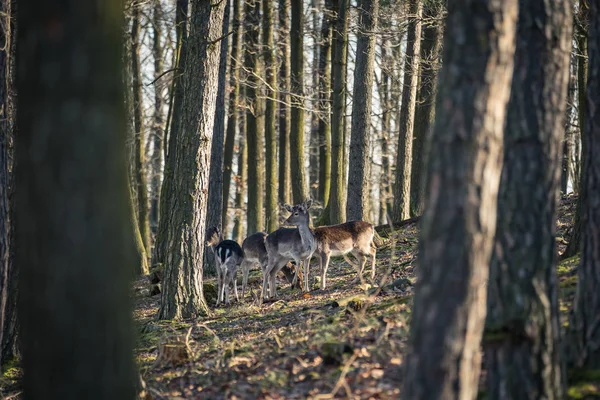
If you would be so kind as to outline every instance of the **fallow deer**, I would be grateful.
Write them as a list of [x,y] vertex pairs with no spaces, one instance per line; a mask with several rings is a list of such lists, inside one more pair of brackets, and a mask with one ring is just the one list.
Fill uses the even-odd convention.
[[212,227],[207,230],[206,238],[207,236],[206,245],[211,247],[214,253],[218,280],[217,306],[222,302],[229,305],[229,285],[233,284],[235,298],[239,301],[237,286],[237,272],[238,268],[244,259],[244,252],[237,242],[230,240],[223,240],[219,227]]

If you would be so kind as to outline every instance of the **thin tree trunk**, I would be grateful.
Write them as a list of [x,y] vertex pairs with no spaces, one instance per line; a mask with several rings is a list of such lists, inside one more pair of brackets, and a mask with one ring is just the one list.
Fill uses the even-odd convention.
[[163,196],[170,196],[172,206],[165,217],[168,221],[167,254],[163,289],[161,293],[161,305],[158,312],[158,319],[168,319],[195,318],[208,313],[208,309],[203,293],[202,265],[204,246],[211,140],[214,127],[214,117],[218,87],[218,78],[220,45],[211,44],[221,37],[224,11],[227,2],[213,3],[201,0],[193,0],[188,48],[183,75],[183,98],[181,118],[181,127],[176,144],[175,152],[168,155],[175,158],[173,175],[177,184],[171,187],[171,192],[163,192]]
[[328,206],[331,182],[331,127],[330,123],[331,117],[331,78],[332,28],[333,0],[326,0],[324,15],[322,20],[319,50],[318,71],[318,96],[319,100],[317,104],[318,126],[319,178],[318,197],[323,203],[324,207]]
[[321,0],[311,0],[311,15],[313,47],[310,51],[312,52],[312,90],[316,95],[311,96],[311,104],[312,112],[310,116],[309,162],[308,194],[313,199],[317,199],[319,192],[318,183],[320,170],[319,163],[320,159],[319,146],[319,121],[318,106],[319,100],[318,96],[319,78],[319,51],[320,47],[319,42],[320,41],[319,16],[321,13],[323,20],[327,18],[326,13],[321,4]]
[[[242,243],[244,237],[244,225],[243,221],[244,209],[244,201],[246,193],[247,181],[247,168],[248,150],[246,142],[246,136],[244,130],[240,129],[239,147],[238,154],[238,159],[237,163],[238,167],[237,180],[237,191],[235,200],[236,216],[234,220],[233,235],[233,239],[239,243]],[[242,120],[242,125],[245,126],[245,124]]]
[[399,121],[399,132],[394,191],[393,220],[397,221],[408,219],[410,215],[410,193],[413,139],[414,120],[419,76],[419,60],[421,41],[421,21],[423,4],[421,0],[409,0],[409,25],[407,29],[407,41],[402,98]]
[[600,368],[600,318],[600,257],[600,238],[597,233],[600,222],[600,4],[596,2],[589,2],[589,25],[588,48],[589,72],[586,90],[587,95],[586,112],[584,121],[585,127],[582,146],[583,154],[583,167],[581,177],[581,206],[582,246],[581,261],[578,271],[578,284],[567,337],[569,362],[574,366],[595,369]]
[[[567,102],[565,124],[564,122],[565,136],[563,142],[562,157],[561,192],[565,195],[568,191],[569,179],[572,173],[572,163],[571,161],[573,157],[573,138],[572,117],[574,113],[574,100],[576,83],[576,79],[570,75]],[[572,68],[576,63],[576,57],[572,54],[570,58]]]
[[[214,117],[214,125],[210,157],[211,159],[209,177],[208,212],[206,219],[206,229],[219,226],[221,225],[222,218],[223,194],[223,159],[226,111],[225,106],[227,72],[228,46],[228,39],[230,12],[230,4],[226,2],[223,20],[222,34],[223,38],[219,43],[221,47],[220,54],[218,74],[218,87],[216,103],[216,111]],[[208,251],[204,253],[204,271],[207,276],[215,276],[217,273],[213,253]]]
[[490,266],[487,315],[484,337],[484,351],[486,355],[488,394],[491,399],[526,398],[562,399],[565,395],[565,372],[561,364],[560,333],[556,269],[555,231],[557,214],[556,209],[560,188],[562,139],[568,90],[572,27],[571,5],[569,0],[558,0],[544,3],[536,0],[519,0],[519,11],[512,90],[507,112],[504,140],[504,163],[498,197],[497,226]]
[[354,90],[352,110],[352,118],[349,162],[346,215],[348,220],[370,220],[370,193],[369,189],[370,173],[371,124],[372,96],[376,42],[377,20],[379,9],[379,0],[358,0],[358,17],[357,50],[354,78]]
[[147,183],[147,179],[145,169],[145,137],[143,117],[143,102],[140,57],[140,5],[132,6],[131,51],[131,59],[132,65],[131,69],[133,88],[133,103],[135,138],[135,166],[134,175],[137,198],[138,221],[141,235],[145,249],[150,252],[151,246],[151,238],[149,218],[149,207]]
[[279,96],[280,103],[279,104],[279,201],[285,204],[292,202],[291,193],[291,163],[290,140],[291,125],[290,116],[290,89],[291,85],[290,78],[290,28],[289,11],[291,7],[290,0],[279,0],[279,41],[281,60],[279,72],[280,91]]
[[292,95],[291,114],[290,150],[291,154],[290,162],[292,195],[294,203],[298,204],[306,200],[308,195],[308,188],[306,172],[304,161],[305,157],[304,152],[304,75],[303,71],[304,67],[304,23],[303,0],[291,0],[291,27],[290,31],[291,53],[290,60],[291,66],[290,73],[291,91]]
[[414,133],[413,137],[410,194],[410,209],[411,217],[420,216],[423,211],[424,198],[426,186],[424,164],[427,156],[426,149],[427,136],[434,119],[434,105],[437,80],[437,71],[439,67],[439,59],[442,41],[442,23],[438,5],[427,3],[423,14],[425,20],[430,22],[423,26],[423,33],[420,60],[420,85],[415,110]]
[[470,0],[448,2],[448,10],[443,59],[436,105],[436,120],[432,138],[431,151],[427,171],[427,204],[422,218],[419,246],[419,270],[410,333],[408,355],[404,362],[404,384],[402,399],[476,399],[481,361],[480,346],[485,319],[488,270],[496,225],[496,201],[502,164],[502,131],[512,76],[517,5],[517,0],[489,0],[474,7]]
[[236,136],[236,130],[238,127],[238,113],[240,93],[240,53],[242,45],[242,28],[241,24],[242,14],[242,2],[239,0],[232,0],[233,15],[232,26],[232,37],[231,54],[229,68],[229,91],[230,89],[227,126],[224,154],[222,214],[222,231],[224,236],[227,237],[227,222],[230,192],[233,168],[233,158]]
[[18,19],[18,134],[16,140],[15,241],[27,246],[16,246],[15,263],[19,265],[19,314],[23,355],[22,366],[27,372],[23,377],[24,398],[77,398],[130,399],[135,397],[131,307],[129,296],[134,251],[127,198],[125,143],[125,116],[122,81],[121,45],[122,3],[118,1],[44,1],[19,2]]
[[391,174],[391,168],[389,146],[391,131],[391,106],[390,85],[391,81],[390,77],[391,61],[388,52],[389,41],[382,37],[380,48],[382,64],[381,70],[381,78],[378,89],[382,108],[381,150],[381,175],[379,201],[380,202],[379,211],[379,224],[386,224],[388,211],[387,206],[390,196],[390,184],[389,177]]

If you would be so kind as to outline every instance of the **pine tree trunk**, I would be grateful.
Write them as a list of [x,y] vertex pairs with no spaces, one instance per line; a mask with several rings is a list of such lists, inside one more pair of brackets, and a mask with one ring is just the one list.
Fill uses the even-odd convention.
[[145,137],[143,117],[143,102],[140,57],[140,5],[132,6],[131,50],[133,94],[134,127],[135,133],[135,166],[134,175],[137,198],[138,224],[139,222],[140,232],[145,248],[149,252],[151,248],[151,238],[149,218],[149,206],[146,173],[145,170]]
[[349,21],[348,10],[348,0],[333,0],[334,9],[337,13],[336,23],[333,31],[332,68],[332,84],[333,88],[332,97],[331,145],[331,187],[328,206],[328,223],[335,224],[346,222],[346,213],[344,185],[344,126],[346,99],[347,54],[348,42],[347,38]]
[[317,87],[319,100],[317,104],[318,124],[318,130],[319,176],[318,199],[322,201],[325,208],[328,205],[331,182],[331,131],[330,118],[331,108],[330,104],[331,98],[331,80],[332,26],[333,0],[325,0],[325,11],[322,19],[319,50],[318,71],[318,83]]
[[320,47],[319,43],[320,39],[319,16],[321,14],[324,21],[327,17],[324,12],[321,0],[311,0],[310,9],[311,7],[311,17],[312,31],[310,35],[313,41],[313,48],[310,50],[312,54],[312,63],[310,67],[312,70],[312,89],[314,94],[310,96],[311,100],[310,126],[309,153],[309,161],[308,166],[309,172],[307,186],[308,184],[308,195],[313,199],[318,199],[319,191],[318,184],[320,169],[319,163],[320,159],[319,154],[319,121],[318,106],[319,100],[318,96],[319,78],[319,51]]
[[[240,128],[240,134],[237,167],[238,165],[237,182],[237,191],[235,200],[236,216],[234,220],[233,235],[233,239],[239,243],[243,243],[244,231],[243,215],[245,214],[244,209],[244,201],[246,193],[247,181],[247,170],[248,148],[246,142],[246,136],[244,130]],[[244,121],[241,121],[243,126],[245,126]]]
[[376,42],[377,20],[379,9],[379,0],[358,0],[358,12],[357,54],[354,75],[354,87],[349,162],[346,215],[348,220],[369,220],[370,206],[370,172],[371,168],[370,155],[371,142],[372,96]]
[[258,53],[260,48],[259,43],[260,21],[260,2],[256,0],[246,0],[244,8],[245,19],[244,24],[244,40],[245,44],[244,53],[244,67],[247,73],[245,95],[248,106],[246,113],[246,140],[248,155],[247,161],[248,180],[247,231],[248,235],[264,230],[264,171],[265,167],[264,148],[264,132],[260,128],[260,104],[258,87],[259,83]]
[[238,113],[240,94],[240,81],[239,60],[242,43],[242,29],[241,25],[242,13],[242,4],[240,0],[232,0],[233,17],[232,24],[232,35],[231,55],[229,67],[229,91],[230,89],[227,126],[224,154],[223,181],[222,223],[223,235],[227,237],[227,223],[233,167],[233,159],[236,136],[236,132],[238,125]]
[[[568,190],[569,179],[572,173],[573,143],[573,138],[572,117],[574,113],[574,101],[576,82],[571,75],[570,77],[567,102],[565,124],[564,122],[565,130],[565,136],[563,141],[562,158],[561,193],[566,194]],[[570,59],[571,59],[570,71],[576,62],[576,58],[572,52]]]
[[129,297],[134,251],[129,216],[125,147],[126,132],[122,80],[121,46],[122,3],[118,1],[44,1],[19,2],[18,19],[17,134],[15,172],[15,241],[27,246],[16,246],[15,262],[19,267],[19,318],[21,323],[22,365],[27,372],[23,378],[24,398],[77,398],[130,399],[135,396],[131,307]]
[[440,72],[435,124],[432,137],[431,150],[427,171],[427,202],[421,224],[419,247],[419,271],[411,324],[408,354],[404,364],[404,385],[402,399],[476,399],[481,361],[480,346],[485,319],[486,283],[496,224],[496,201],[502,165],[502,130],[513,68],[514,43],[517,9],[517,0],[490,0],[473,7],[470,0],[449,2],[443,56],[444,64]]
[[290,76],[292,100],[290,117],[291,121],[290,142],[290,149],[291,157],[290,162],[292,195],[294,204],[299,204],[308,198],[308,188],[305,165],[304,164],[304,95],[304,75],[303,71],[304,67],[304,23],[303,0],[291,0],[291,20],[290,37],[291,51],[290,61],[291,65],[290,70]]
[[185,63],[186,68],[183,74],[183,98],[181,118],[181,127],[176,144],[175,152],[169,155],[175,158],[173,175],[177,184],[172,186],[171,192],[163,192],[163,196],[170,196],[172,205],[165,217],[168,222],[168,243],[164,282],[161,295],[161,304],[158,314],[158,319],[188,319],[208,314],[208,310],[203,293],[202,263],[204,248],[205,226],[207,210],[211,139],[213,133],[218,81],[220,46],[215,41],[221,37],[225,2],[214,4],[201,0],[193,0],[187,56]]
[[589,25],[588,48],[589,72],[586,90],[587,96],[585,125],[583,164],[582,175],[581,206],[582,246],[581,261],[578,271],[578,284],[567,337],[569,346],[568,353],[570,364],[576,366],[596,369],[600,368],[600,331],[599,327],[600,305],[600,240],[597,229],[600,224],[600,5],[596,2],[589,2]]
[[426,183],[424,165],[427,155],[426,150],[427,136],[434,119],[434,105],[437,80],[437,73],[442,40],[442,23],[439,11],[435,4],[427,3],[423,13],[425,20],[430,22],[423,26],[423,33],[420,60],[420,84],[416,103],[412,150],[411,182],[410,187],[410,211],[411,217],[419,216],[423,213],[423,208]]
[[168,138],[165,135],[166,145],[168,151],[165,159],[165,163],[159,210],[159,223],[155,240],[153,263],[164,263],[166,258],[168,227],[169,221],[164,218],[172,207],[171,200],[171,196],[163,194],[172,192],[172,186],[175,182],[173,177],[175,165],[175,158],[170,156],[174,154],[180,132],[180,125],[184,92],[183,87],[183,73],[185,69],[185,63],[187,55],[187,43],[188,31],[187,27],[189,2],[186,0],[177,0],[176,7],[176,25],[177,49],[176,68],[173,85],[173,104],[171,114],[171,123]]
[[393,220],[398,221],[408,219],[410,215],[410,192],[414,122],[419,74],[419,60],[421,41],[421,19],[423,6],[421,0],[409,0],[409,22],[407,32],[407,40],[402,97],[399,121],[399,132],[394,191]]
[[290,28],[289,11],[291,7],[290,0],[279,0],[279,36],[278,41],[280,48],[281,59],[279,73],[280,90],[279,95],[279,197],[279,201],[283,203],[288,204],[292,202],[291,185],[291,162],[290,139],[291,126],[290,113],[290,89],[291,85],[290,78]]
[[559,0],[543,3],[536,0],[519,0],[519,13],[511,97],[508,105],[504,138],[504,163],[498,197],[496,238],[490,265],[487,314],[483,345],[486,356],[488,395],[493,399],[526,398],[563,399],[565,395],[565,374],[561,364],[560,331],[556,269],[556,251],[555,240],[558,196],[560,188],[562,142],[564,134],[564,121],[568,90],[572,26],[571,6],[569,0]]
[[[219,62],[218,77],[218,87],[214,120],[213,135],[210,156],[211,157],[209,179],[208,210],[206,221],[206,229],[214,227],[220,226],[222,221],[223,191],[223,159],[226,111],[225,106],[227,72],[228,46],[228,39],[230,12],[230,5],[226,2],[223,20],[222,34],[223,38],[219,43],[221,50]],[[209,250],[204,253],[204,271],[207,276],[216,276],[217,271],[213,254]]]
[[380,48],[382,64],[381,78],[378,88],[382,109],[381,150],[381,172],[379,202],[379,224],[386,224],[388,211],[387,206],[390,196],[391,198],[389,177],[391,173],[390,153],[389,150],[391,131],[391,101],[390,90],[391,76],[390,71],[392,67],[392,63],[388,54],[388,49],[389,43],[387,39],[381,38]]

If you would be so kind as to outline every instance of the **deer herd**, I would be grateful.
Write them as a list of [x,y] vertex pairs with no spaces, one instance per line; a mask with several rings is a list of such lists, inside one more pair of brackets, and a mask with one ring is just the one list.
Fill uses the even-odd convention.
[[[233,285],[235,298],[239,301],[237,286],[237,272],[241,265],[242,273],[242,300],[246,291],[250,268],[259,265],[263,274],[262,299],[277,298],[276,274],[291,261],[295,261],[296,267],[291,286],[296,286],[299,269],[303,265],[303,291],[310,291],[309,277],[310,263],[313,256],[318,257],[321,274],[320,289],[326,289],[326,280],[327,270],[331,256],[343,256],[347,262],[356,267],[357,273],[354,282],[363,281],[362,274],[369,255],[371,260],[371,280],[375,279],[375,265],[376,249],[373,241],[376,230],[372,224],[362,221],[353,221],[331,226],[312,227],[309,211],[313,201],[309,200],[295,206],[285,205],[285,209],[291,214],[283,224],[294,228],[282,227],[269,234],[258,232],[247,237],[241,245],[232,240],[223,240],[220,227],[210,227],[206,233],[206,245],[212,249],[215,257],[218,281],[218,292],[216,305],[222,303],[229,304],[229,286]],[[359,261],[357,266],[347,258],[349,252]]]

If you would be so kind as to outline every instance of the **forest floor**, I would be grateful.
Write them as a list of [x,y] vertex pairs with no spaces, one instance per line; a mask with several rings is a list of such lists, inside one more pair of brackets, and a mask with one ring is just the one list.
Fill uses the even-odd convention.
[[[415,278],[416,247],[418,234],[416,223],[399,229],[393,237],[394,245],[379,249],[377,255],[377,281],[386,275],[386,285],[379,289],[366,285],[351,284],[356,271],[342,259],[332,258],[329,269],[327,290],[321,291],[314,277],[319,276],[318,265],[313,259],[311,278],[313,290],[305,295],[282,280],[278,280],[278,300],[260,305],[258,299],[262,281],[258,268],[250,273],[251,293],[246,295],[245,302],[214,308],[214,296],[209,297],[212,315],[201,320],[176,322],[154,320],[161,295],[148,296],[149,281],[146,277],[136,281],[133,290],[135,298],[135,316],[138,332],[136,354],[143,381],[141,397],[145,399],[301,399],[307,398],[398,399],[401,380],[401,365],[405,355]],[[578,257],[563,261],[558,268],[560,284],[561,314],[565,325],[575,292]],[[600,399],[600,374],[596,371],[580,371],[569,378],[569,399]],[[560,206],[557,241],[559,251],[563,252],[572,223],[575,201],[573,196],[562,198]],[[0,382],[14,387],[20,373],[16,367],[6,370]],[[485,398],[485,384],[482,378],[480,398]],[[214,281],[208,279],[206,289],[214,288]]]

